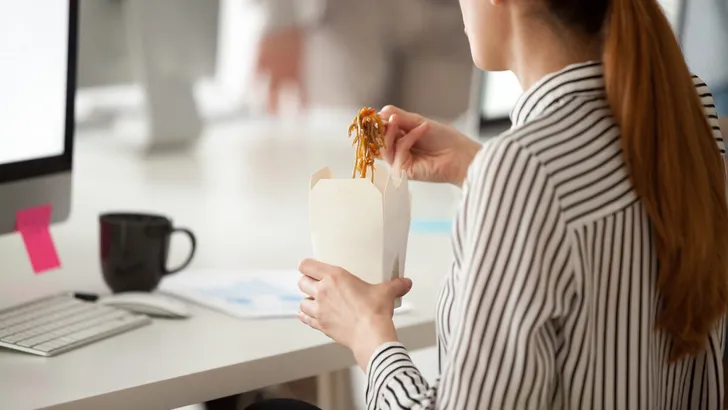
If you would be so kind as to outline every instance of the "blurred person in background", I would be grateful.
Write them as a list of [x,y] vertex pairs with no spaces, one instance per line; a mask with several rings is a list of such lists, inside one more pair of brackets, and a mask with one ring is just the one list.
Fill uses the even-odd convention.
[[446,0],[368,0],[253,0],[263,6],[265,18],[264,29],[257,58],[257,75],[269,81],[268,110],[274,114],[278,112],[280,91],[289,86],[296,87],[302,106],[335,107],[348,109],[364,106],[380,107],[390,103],[440,119],[451,120],[467,111],[473,66],[457,2]]

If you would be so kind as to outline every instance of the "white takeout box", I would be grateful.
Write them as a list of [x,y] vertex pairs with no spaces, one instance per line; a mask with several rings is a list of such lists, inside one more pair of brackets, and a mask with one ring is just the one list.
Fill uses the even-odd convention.
[[[326,167],[313,174],[310,181],[309,206],[309,218],[314,257],[322,262],[341,267],[369,283],[378,284],[404,275],[408,239],[410,226],[412,201],[405,172],[399,179],[391,177],[389,170],[382,166],[375,170],[374,183],[368,178],[334,178],[331,170]],[[396,307],[400,306],[401,300],[396,300]]]

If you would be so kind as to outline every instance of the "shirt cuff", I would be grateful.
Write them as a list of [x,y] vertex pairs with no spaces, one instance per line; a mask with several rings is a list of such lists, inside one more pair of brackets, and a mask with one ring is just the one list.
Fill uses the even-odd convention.
[[399,342],[386,342],[376,349],[369,361],[367,367],[367,383],[366,400],[368,404],[376,402],[381,394],[382,388],[388,384],[395,376],[406,369],[416,369],[409,355],[407,349]]

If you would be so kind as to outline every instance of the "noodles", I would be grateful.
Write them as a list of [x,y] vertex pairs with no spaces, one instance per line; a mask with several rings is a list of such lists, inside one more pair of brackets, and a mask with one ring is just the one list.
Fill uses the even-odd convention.
[[381,159],[381,150],[385,148],[384,137],[384,124],[381,118],[375,110],[371,108],[366,107],[361,109],[348,129],[349,137],[355,132],[355,136],[352,145],[356,147],[356,158],[352,178],[356,178],[357,171],[359,174],[359,178],[367,178],[367,168],[371,169],[371,174],[370,176],[372,183],[374,179],[374,159]]

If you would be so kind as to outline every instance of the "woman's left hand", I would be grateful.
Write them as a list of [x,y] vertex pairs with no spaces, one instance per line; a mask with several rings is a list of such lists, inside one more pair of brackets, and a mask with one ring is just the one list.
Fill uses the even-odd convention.
[[392,319],[395,299],[403,296],[410,291],[412,283],[409,279],[401,278],[377,285],[369,284],[340,267],[332,266],[315,260],[307,259],[300,263],[299,270],[303,275],[299,281],[299,288],[310,297],[302,301],[298,317],[304,323],[322,332],[337,342],[352,350],[358,363],[364,370],[372,354],[383,343],[397,341],[396,333]]

